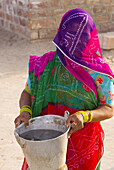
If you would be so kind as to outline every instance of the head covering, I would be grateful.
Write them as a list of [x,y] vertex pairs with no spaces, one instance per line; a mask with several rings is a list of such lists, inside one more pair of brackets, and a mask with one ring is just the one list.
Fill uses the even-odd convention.
[[57,53],[60,59],[64,66],[68,69],[68,62],[70,66],[70,71],[72,75],[72,71],[73,69],[76,73],[78,70],[79,66],[82,66],[93,70],[107,75],[113,78],[114,78],[114,75],[108,64],[104,61],[102,55],[98,37],[97,31],[94,23],[92,18],[87,12],[82,9],[77,8],[79,9],[73,9],[69,11],[63,16],[58,32],[53,41],[57,48]]

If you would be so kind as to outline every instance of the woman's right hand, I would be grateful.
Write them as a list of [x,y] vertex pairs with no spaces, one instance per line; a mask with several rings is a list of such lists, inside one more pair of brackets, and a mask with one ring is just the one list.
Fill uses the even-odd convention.
[[29,125],[29,122],[30,116],[29,112],[25,111],[23,111],[14,121],[15,125],[15,129],[16,128],[21,124],[24,122],[26,129]]

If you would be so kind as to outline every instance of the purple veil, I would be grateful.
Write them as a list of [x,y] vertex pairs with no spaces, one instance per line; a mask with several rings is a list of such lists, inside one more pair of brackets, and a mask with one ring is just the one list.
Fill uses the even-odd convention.
[[98,37],[97,31],[94,23],[92,18],[87,12],[82,9],[76,8],[78,9],[73,9],[67,12],[63,17],[61,21],[60,26],[56,35],[53,41],[57,48],[57,53],[60,59],[64,66],[68,69],[71,74],[83,82],[92,89],[95,93],[96,95],[96,91],[94,86],[94,82],[91,77],[81,66],[107,75],[111,77],[112,78],[114,78],[114,75],[108,64],[104,61],[102,55]]

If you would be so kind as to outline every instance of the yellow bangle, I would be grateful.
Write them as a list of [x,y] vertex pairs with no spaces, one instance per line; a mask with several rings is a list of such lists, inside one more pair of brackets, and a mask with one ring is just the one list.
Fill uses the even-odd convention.
[[79,111],[75,113],[81,113],[82,114],[84,119],[84,123],[88,122],[89,117],[88,116],[87,112],[85,111]]
[[25,105],[21,107],[21,109],[24,108],[28,108],[32,110],[32,109],[29,105]]
[[28,108],[21,108],[20,110],[20,114],[24,111],[26,111],[30,113],[30,114],[32,118],[32,110]]
[[91,122],[93,117],[91,111],[87,110],[88,113],[89,111],[90,117],[90,118],[88,122],[87,123]]

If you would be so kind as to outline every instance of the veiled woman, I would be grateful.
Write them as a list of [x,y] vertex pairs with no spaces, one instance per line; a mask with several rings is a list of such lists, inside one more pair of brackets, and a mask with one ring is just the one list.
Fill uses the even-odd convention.
[[[30,56],[29,67],[29,71],[28,80],[25,88],[21,95],[20,102],[20,114],[15,120],[16,127],[23,122],[28,126],[28,121],[32,114],[32,118],[41,115],[53,114],[63,116],[65,111],[68,110],[70,113],[67,123],[71,122],[71,128],[69,132],[69,137],[66,163],[69,170],[91,170],[100,169],[100,161],[104,151],[103,143],[104,137],[104,133],[100,123],[100,121],[111,118],[113,116],[114,112],[113,106],[114,102],[114,92],[113,85],[114,75],[110,68],[108,64],[103,60],[99,42],[98,37],[97,31],[94,23],[90,15],[85,11],[81,9],[72,9],[66,13],[63,17],[59,28],[56,36],[53,41],[56,47],[56,51],[52,51],[47,53],[40,57],[36,56]],[[25,159],[22,170],[27,169],[28,166]]]

